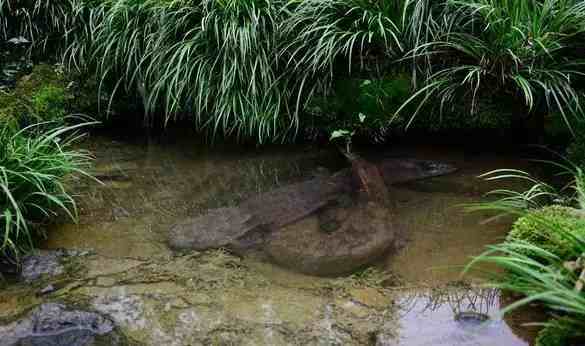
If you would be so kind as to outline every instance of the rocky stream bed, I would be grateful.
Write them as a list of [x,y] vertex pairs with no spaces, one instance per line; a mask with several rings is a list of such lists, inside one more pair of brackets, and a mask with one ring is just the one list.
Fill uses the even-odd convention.
[[[392,245],[385,244],[372,265],[348,269],[340,262],[329,265],[349,274],[333,277],[307,275],[303,251],[314,252],[314,242],[303,243],[303,238],[293,236],[321,226],[303,224],[343,219],[343,209],[352,205],[341,202],[328,214],[297,220],[269,241],[265,251],[235,253],[221,249],[170,248],[168,231],[183,220],[203,217],[212,210],[239,207],[259,195],[294,184],[332,174],[341,168],[329,160],[330,152],[301,148],[254,151],[230,148],[187,150],[184,143],[145,146],[100,136],[82,144],[96,155],[95,173],[105,184],[81,181],[75,183],[80,195],[80,223],[63,223],[52,226],[42,250],[26,259],[20,276],[6,279],[0,286],[0,345],[409,345],[528,345],[535,330],[521,325],[534,319],[534,313],[510,315],[501,320],[496,311],[508,302],[497,290],[481,287],[478,277],[460,278],[461,266],[506,232],[507,222],[481,225],[481,215],[466,215],[452,206],[478,199],[484,190],[473,177],[483,171],[512,164],[500,158],[473,158],[456,151],[412,149],[392,154],[449,162],[460,168],[455,174],[394,186],[391,193],[393,203],[376,212],[391,215],[393,227],[402,231],[392,235]],[[360,225],[372,215],[357,212],[353,225]],[[290,250],[292,241],[299,242],[298,257]],[[332,237],[325,225],[322,238]]]

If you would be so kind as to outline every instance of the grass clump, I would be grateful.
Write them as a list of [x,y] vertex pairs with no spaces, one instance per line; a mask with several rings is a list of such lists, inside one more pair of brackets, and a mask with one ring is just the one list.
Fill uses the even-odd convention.
[[75,218],[76,212],[74,200],[66,190],[64,183],[65,178],[72,174],[86,174],[84,168],[90,163],[89,156],[84,153],[73,150],[72,145],[79,137],[76,131],[87,124],[83,123],[71,126],[56,125],[50,128],[47,123],[39,123],[17,131],[0,123],[0,255],[16,258],[21,252],[31,250],[36,237],[43,234],[40,224],[50,217],[56,216],[59,211]]
[[417,47],[412,51],[413,56],[424,55],[434,59],[423,85],[409,102],[423,102],[439,100],[441,106],[455,104],[464,100],[470,101],[472,113],[477,110],[478,101],[483,98],[490,98],[495,95],[523,106],[516,109],[520,117],[531,113],[539,117],[548,110],[558,111],[568,123],[569,115],[578,113],[581,108],[578,101],[581,90],[578,82],[584,73],[580,49],[585,29],[585,6],[581,0],[547,0],[543,1],[521,0],[514,1],[494,0],[475,0],[469,1],[449,0],[441,17],[445,23],[451,23],[450,29],[428,45]]
[[29,52],[39,55],[39,53],[55,53],[56,47],[62,45],[65,41],[64,39],[70,34],[76,19],[75,13],[81,5],[83,1],[73,0],[0,0],[0,40],[5,41],[13,39],[22,39],[31,44]]
[[243,137],[256,137],[259,142],[277,139],[294,126],[297,121],[292,89],[287,87],[287,74],[282,71],[278,57],[278,28],[282,15],[282,2],[259,0],[200,1],[182,0],[167,1],[153,0],[119,0],[102,2],[90,10],[92,23],[84,37],[69,47],[67,57],[70,64],[94,68],[103,85],[113,85],[113,95],[122,90],[137,94],[147,115],[165,114],[165,122],[189,116],[193,118],[195,127],[216,133],[231,134]]
[[[553,193],[549,185],[531,178],[534,185],[527,192],[511,193],[499,201],[484,203],[480,210],[492,209],[499,212],[506,211],[520,216],[505,241],[499,244],[491,246],[486,252],[475,259],[470,266],[478,262],[492,263],[504,269],[504,273],[494,276],[494,282],[499,288],[521,294],[522,298],[503,310],[507,312],[521,306],[534,302],[544,305],[551,313],[551,319],[538,337],[537,345],[548,346],[582,344],[585,339],[585,292],[585,186],[582,171],[577,167],[565,167],[575,176],[571,185],[562,191],[573,191],[569,197],[550,199],[559,192]],[[542,195],[553,204],[563,202],[565,206],[558,205],[542,206],[530,202]],[[513,174],[502,175],[498,177],[529,177],[526,173],[521,174],[517,171]]]
[[75,105],[73,91],[61,65],[43,64],[35,65],[30,74],[22,76],[16,82],[14,88],[0,90],[0,261],[16,262],[22,253],[32,249],[36,239],[42,236],[45,223],[59,215],[65,215],[72,218],[76,217],[75,201],[66,189],[66,180],[72,177],[86,174],[84,170],[90,162],[90,157],[84,152],[75,150],[73,146],[79,135],[79,130],[88,124],[65,116]]

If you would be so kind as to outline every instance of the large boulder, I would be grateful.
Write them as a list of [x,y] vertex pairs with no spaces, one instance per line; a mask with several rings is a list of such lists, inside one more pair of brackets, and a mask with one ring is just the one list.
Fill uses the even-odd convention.
[[369,201],[362,201],[349,207],[341,206],[328,208],[317,214],[285,227],[273,233],[267,243],[266,251],[276,263],[305,273],[317,275],[336,275],[349,273],[370,263],[382,255],[393,243],[395,236],[395,231],[392,221],[392,217],[387,208],[375,202]]
[[[339,274],[352,271],[367,264],[384,253],[393,244],[395,233],[390,214],[391,197],[387,185],[450,173],[456,169],[452,166],[432,161],[405,159],[387,159],[376,165],[358,157],[351,157],[352,168],[326,177],[319,177],[299,183],[289,185],[249,198],[236,207],[214,209],[203,215],[180,222],[173,226],[169,234],[169,245],[176,249],[186,249],[203,250],[213,248],[226,248],[241,252],[253,248],[262,248],[278,263],[308,273],[324,275]],[[344,197],[350,200],[350,206],[336,206],[336,201]]]

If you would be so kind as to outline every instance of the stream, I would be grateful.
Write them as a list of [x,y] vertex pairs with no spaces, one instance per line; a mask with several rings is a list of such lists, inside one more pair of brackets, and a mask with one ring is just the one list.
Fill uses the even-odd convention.
[[179,220],[200,215],[210,209],[235,205],[247,198],[287,184],[334,172],[343,165],[330,148],[295,146],[256,149],[225,146],[206,147],[192,139],[167,140],[146,144],[139,142],[96,135],[85,140],[81,146],[96,156],[92,172],[104,183],[100,184],[88,179],[70,181],[78,198],[79,223],[63,221],[50,226],[39,257],[59,250],[55,266],[48,265],[42,277],[28,282],[8,281],[0,286],[0,335],[1,345],[66,345],[64,339],[53,344],[44,342],[34,332],[22,339],[19,333],[41,306],[54,303],[102,315],[112,326],[100,329],[92,322],[83,336],[74,335],[72,345],[354,345],[512,346],[530,345],[538,329],[525,323],[538,321],[540,312],[528,309],[499,317],[498,310],[510,303],[511,297],[485,285],[484,276],[477,270],[462,276],[462,271],[471,258],[506,236],[511,220],[503,219],[484,223],[488,215],[465,213],[460,205],[479,201],[484,193],[496,187],[475,178],[480,174],[496,168],[529,169],[529,163],[516,157],[467,151],[462,148],[416,145],[390,147],[387,152],[369,152],[370,157],[407,157],[442,161],[456,166],[458,171],[448,175],[394,185],[391,196],[396,202],[391,211],[398,230],[396,243],[370,267],[342,277],[320,277],[307,275],[275,264],[258,254],[238,256],[222,250],[173,252],[168,245],[167,235],[171,226]]

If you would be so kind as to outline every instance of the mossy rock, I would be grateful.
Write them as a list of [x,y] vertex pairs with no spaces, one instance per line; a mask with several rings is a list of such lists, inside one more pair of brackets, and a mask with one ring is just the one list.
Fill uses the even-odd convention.
[[70,103],[73,97],[67,88],[65,77],[56,66],[43,64],[34,67],[31,73],[19,79],[14,89],[9,91],[4,91],[0,93],[0,122],[15,128],[23,127],[36,122],[53,121],[61,121],[70,108]]
[[556,230],[563,229],[580,238],[585,238],[585,214],[578,210],[573,208],[560,206],[549,206],[544,208],[530,212],[516,221],[507,237],[508,241],[520,240],[528,242],[552,253],[558,256],[562,259],[570,259],[580,255],[579,251],[568,238]]

